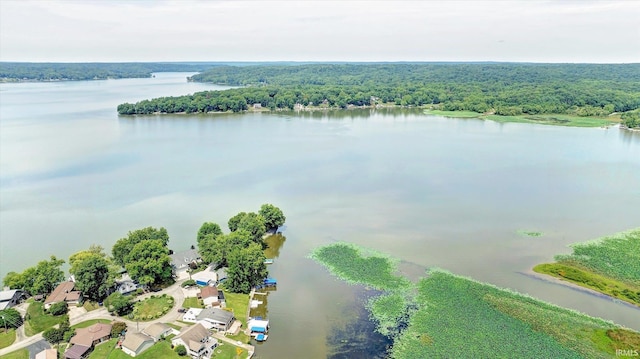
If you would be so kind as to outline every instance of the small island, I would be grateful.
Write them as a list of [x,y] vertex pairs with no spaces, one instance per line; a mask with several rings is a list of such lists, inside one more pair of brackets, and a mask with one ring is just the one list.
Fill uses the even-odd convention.
[[509,63],[422,63],[352,64],[259,65],[251,66],[218,66],[190,77],[189,81],[206,82],[240,87],[221,91],[207,91],[183,96],[158,98],[132,103],[119,104],[117,110],[120,115],[128,115],[293,110],[312,111],[334,109],[395,107],[424,108],[427,114],[455,117],[475,117],[502,122],[520,122],[567,126],[598,127],[620,123],[629,128],[639,127],[640,87],[640,64],[531,64]]

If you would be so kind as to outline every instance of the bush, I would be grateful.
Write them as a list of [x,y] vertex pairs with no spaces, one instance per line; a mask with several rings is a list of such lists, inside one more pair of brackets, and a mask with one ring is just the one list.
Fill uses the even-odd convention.
[[183,287],[195,286],[196,285],[196,281],[191,279],[189,280],[187,280],[180,285]]
[[59,302],[52,304],[49,309],[49,313],[52,315],[57,316],[65,314],[68,312],[68,307],[66,302]]
[[184,345],[177,345],[174,350],[180,356],[186,356],[187,352],[187,351]]
[[112,325],[111,333],[111,337],[114,338],[119,336],[122,332],[127,330],[127,326],[126,323],[122,322],[114,322]]
[[54,344],[60,343],[64,338],[64,335],[65,331],[58,329],[54,328],[50,328],[43,332],[43,338],[49,342],[49,343]]
[[137,290],[136,288],[135,295],[140,295],[144,293],[144,290],[142,288],[138,288]]
[[72,337],[76,334],[75,329],[71,329],[64,332],[63,337],[64,342],[66,342],[68,343]]

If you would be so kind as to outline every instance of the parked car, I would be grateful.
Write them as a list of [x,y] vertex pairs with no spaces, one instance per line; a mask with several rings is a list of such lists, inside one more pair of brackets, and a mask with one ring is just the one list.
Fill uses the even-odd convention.
[[187,310],[184,308],[179,308],[178,311],[180,313],[186,313]]

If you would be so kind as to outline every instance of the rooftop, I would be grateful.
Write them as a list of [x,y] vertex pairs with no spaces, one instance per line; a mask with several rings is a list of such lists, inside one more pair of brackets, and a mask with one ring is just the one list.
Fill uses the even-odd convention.
[[146,342],[152,341],[154,340],[150,337],[141,333],[126,332],[124,341],[122,342],[122,346],[127,348],[133,351],[137,351],[138,348]]
[[45,304],[65,301],[68,293],[72,292],[75,286],[75,282],[67,281],[59,284],[53,291],[45,300]]

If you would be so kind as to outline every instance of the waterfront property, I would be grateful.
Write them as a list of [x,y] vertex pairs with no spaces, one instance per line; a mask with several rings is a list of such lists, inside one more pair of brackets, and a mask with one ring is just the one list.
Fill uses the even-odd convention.
[[127,332],[121,346],[122,350],[127,354],[134,357],[140,354],[144,351],[150,348],[155,342],[153,338],[142,333]]
[[200,272],[195,273],[191,275],[191,279],[195,281],[197,285],[203,286],[214,285],[217,283],[218,278],[216,273],[211,267],[207,267],[206,269]]
[[193,326],[184,328],[181,331],[179,335],[172,339],[171,343],[175,346],[182,345],[186,348],[189,355],[195,358],[210,358],[215,348],[218,344],[218,341],[210,336],[209,330],[199,323]]
[[247,326],[251,334],[252,335],[261,334],[265,334],[268,332],[269,328],[269,322],[268,320],[264,320],[261,318],[253,318],[248,321],[248,322]]
[[79,304],[82,300],[82,295],[80,291],[74,290],[75,286],[75,283],[71,281],[67,281],[59,284],[45,300],[44,305],[45,309],[49,309],[52,304],[60,302],[65,302],[68,304]]
[[24,295],[23,291],[19,289],[15,289],[11,290],[7,288],[0,292],[0,311],[5,309],[10,308],[18,304],[23,298],[24,300]]
[[232,312],[218,308],[207,308],[203,309],[199,308],[190,308],[183,316],[183,321],[187,322],[198,323],[209,329],[213,329],[219,331],[228,331],[235,320],[235,316]]
[[175,276],[179,276],[184,273],[189,269],[196,268],[198,264],[202,262],[199,253],[194,249],[187,249],[189,250],[174,253],[170,255],[171,261],[171,265]]

